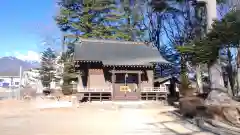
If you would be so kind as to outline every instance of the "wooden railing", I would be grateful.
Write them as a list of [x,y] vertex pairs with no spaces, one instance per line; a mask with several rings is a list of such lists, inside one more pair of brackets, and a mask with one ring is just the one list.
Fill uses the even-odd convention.
[[140,92],[153,92],[164,93],[168,93],[168,91],[166,87],[144,87],[142,91]]
[[81,88],[77,90],[79,91],[77,92],[112,92],[112,88]]
[[[98,87],[94,88],[80,88],[79,87],[78,92],[111,92],[113,91],[112,88],[103,88]],[[153,92],[164,93],[168,93],[168,91],[166,87],[142,87],[144,88],[140,91],[143,92]]]

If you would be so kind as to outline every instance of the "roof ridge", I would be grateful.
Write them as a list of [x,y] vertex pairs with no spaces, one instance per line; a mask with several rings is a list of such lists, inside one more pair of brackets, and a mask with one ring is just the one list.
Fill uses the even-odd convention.
[[97,42],[108,43],[117,43],[132,44],[140,44],[145,45],[147,44],[143,42],[129,41],[115,40],[100,39],[86,38],[80,38],[80,41]]

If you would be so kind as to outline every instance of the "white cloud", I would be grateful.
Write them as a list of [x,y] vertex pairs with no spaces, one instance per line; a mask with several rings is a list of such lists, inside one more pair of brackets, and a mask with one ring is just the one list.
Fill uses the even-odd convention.
[[10,56],[12,54],[10,52],[6,52],[5,55],[6,56]]
[[39,53],[32,51],[28,51],[25,53],[20,52],[16,51],[12,52],[6,52],[5,55],[8,56],[12,56],[22,60],[33,61],[40,61],[40,57],[41,57]]

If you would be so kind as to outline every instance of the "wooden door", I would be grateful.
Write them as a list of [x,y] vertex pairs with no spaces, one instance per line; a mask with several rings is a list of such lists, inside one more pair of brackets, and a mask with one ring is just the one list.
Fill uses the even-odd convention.
[[139,89],[135,87],[135,84],[127,84],[127,86],[123,83],[116,83],[114,88],[113,97],[114,100],[140,100],[140,94],[141,94]]

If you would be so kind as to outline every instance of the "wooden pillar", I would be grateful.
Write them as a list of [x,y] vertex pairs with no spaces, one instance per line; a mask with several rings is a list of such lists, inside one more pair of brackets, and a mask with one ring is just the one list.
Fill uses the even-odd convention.
[[115,68],[113,68],[112,73],[111,79],[112,81],[112,93],[111,97],[112,95],[112,100],[114,99],[113,95],[114,97],[115,87]]
[[153,73],[151,73],[152,77],[152,86],[150,87],[154,87],[154,83],[155,75],[156,72],[154,72],[155,65],[154,64],[153,71],[152,69]]
[[142,81],[141,76],[142,72],[140,71],[138,74],[138,90],[136,92],[138,93],[138,97],[141,101],[141,97],[142,85]]
[[90,91],[89,94],[88,100],[90,103],[92,98],[90,97],[92,96]]
[[142,88],[141,85],[142,81],[141,83],[141,72],[139,72],[138,75],[138,88],[140,92]]
[[88,62],[87,64],[88,75],[87,80],[87,87],[89,90],[90,86],[90,66]]
[[160,65],[160,70],[161,74],[160,72],[162,78],[163,75],[163,70],[164,66],[162,65]]
[[100,102],[102,102],[102,92],[100,92]]

